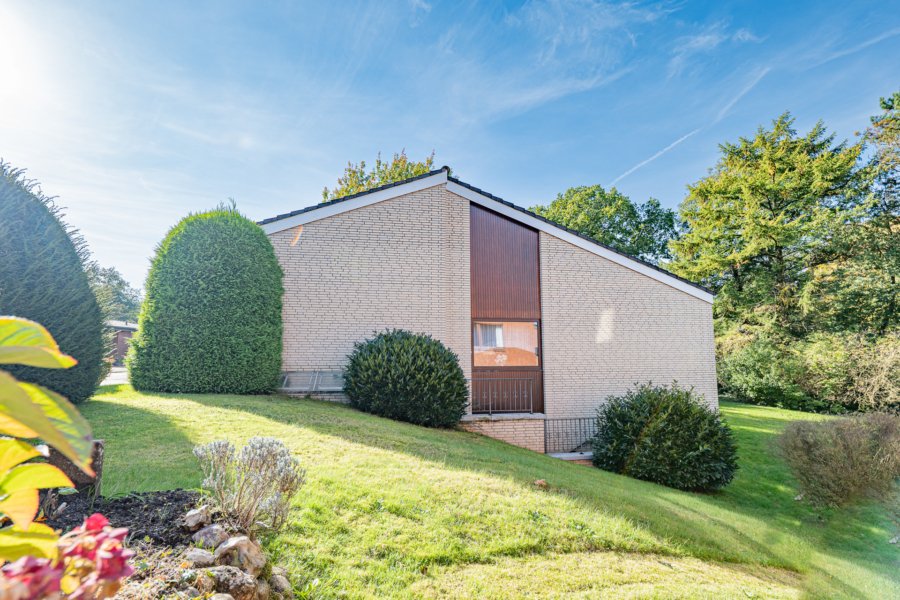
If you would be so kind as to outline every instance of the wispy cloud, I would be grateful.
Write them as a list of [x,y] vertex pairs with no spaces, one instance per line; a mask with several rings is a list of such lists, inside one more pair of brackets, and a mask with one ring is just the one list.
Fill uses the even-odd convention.
[[881,34],[848,49],[836,52],[831,54],[819,62],[816,66],[846,56],[856,53],[868,47],[887,39],[900,34],[900,28],[895,28]]
[[609,183],[607,187],[611,187],[624,178],[644,166],[658,158],[679,144],[702,130],[704,128],[699,128],[682,137],[644,161],[636,165]]
[[671,11],[660,6],[640,7],[634,5],[590,0],[540,0],[529,3],[499,19],[480,21],[480,28],[451,26],[438,38],[435,49],[445,57],[434,69],[435,77],[446,92],[441,99],[441,108],[450,117],[453,126],[472,126],[516,115],[567,96],[608,85],[635,69],[639,37]]
[[749,42],[761,42],[764,38],[757,37],[748,28],[742,28],[732,34],[727,32],[727,27],[721,23],[707,27],[701,32],[695,35],[685,36],[676,40],[673,57],[669,63],[669,77],[676,76],[683,72],[688,66],[692,58],[699,54],[708,54],[715,50],[723,43],[729,41],[739,44]]

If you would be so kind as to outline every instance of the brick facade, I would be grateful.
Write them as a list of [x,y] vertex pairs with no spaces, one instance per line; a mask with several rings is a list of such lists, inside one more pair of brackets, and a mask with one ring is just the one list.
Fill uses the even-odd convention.
[[670,383],[674,380],[703,394],[711,406],[718,407],[715,364],[712,311],[710,304],[541,232],[540,241],[545,410],[547,418],[589,417],[606,396],[622,394],[636,383]]
[[[269,234],[285,276],[283,369],[287,371],[341,371],[355,343],[389,327],[433,335],[458,355],[467,379],[472,375],[469,228],[469,200],[450,192],[444,183]],[[718,406],[711,304],[540,231],[540,255],[544,401],[546,418],[590,417],[606,396],[622,394],[636,382],[678,383],[693,387],[713,406]],[[461,427],[544,453],[544,420],[536,418],[509,420],[465,420]]]
[[285,274],[283,370],[288,371],[341,371],[355,343],[387,328],[400,328],[434,336],[459,355],[467,378],[471,376],[469,237],[469,202],[448,192],[444,186],[437,186],[302,225],[269,235]]
[[544,420],[531,418],[530,419],[478,420],[464,421],[460,423],[461,428],[507,442],[511,444],[541,453],[545,452],[544,441]]

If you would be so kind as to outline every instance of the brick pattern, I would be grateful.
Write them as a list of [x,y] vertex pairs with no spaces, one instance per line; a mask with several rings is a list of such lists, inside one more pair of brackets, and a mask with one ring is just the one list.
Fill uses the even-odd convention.
[[577,460],[567,461],[573,464],[591,467],[593,467],[593,463],[592,460],[584,459],[579,459]]
[[387,328],[401,328],[434,336],[458,354],[467,379],[471,374],[469,239],[469,203],[440,185],[304,225],[269,235],[285,275],[283,369],[294,371],[342,371],[353,344]]
[[540,236],[543,353],[546,418],[591,417],[597,407],[608,395],[619,395],[638,382],[670,383],[675,379],[682,385],[695,387],[711,406],[718,407],[715,367],[712,308],[710,304],[542,232]]
[[482,421],[466,421],[460,423],[460,427],[471,432],[477,433],[537,452],[544,453],[544,422],[540,419],[516,419],[518,420]]

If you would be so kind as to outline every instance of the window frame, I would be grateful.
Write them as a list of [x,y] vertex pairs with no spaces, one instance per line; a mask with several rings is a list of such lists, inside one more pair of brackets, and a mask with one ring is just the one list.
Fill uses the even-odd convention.
[[[472,318],[470,325],[470,349],[472,360],[472,372],[503,371],[543,371],[542,323],[541,319],[525,318]],[[538,364],[535,366],[475,366],[475,353],[474,349],[475,327],[476,323],[503,323],[506,322],[528,322],[537,324],[537,334]]]

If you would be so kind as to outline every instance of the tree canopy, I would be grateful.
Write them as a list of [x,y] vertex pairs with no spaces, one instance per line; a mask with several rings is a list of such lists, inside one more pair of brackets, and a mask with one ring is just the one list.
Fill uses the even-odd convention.
[[802,314],[800,300],[817,266],[833,262],[826,249],[833,232],[858,218],[866,191],[864,173],[859,164],[863,143],[834,145],[834,135],[828,135],[821,121],[806,135],[798,136],[789,112],[774,121],[770,130],[760,127],[754,137],[720,145],[721,158],[706,178],[688,187],[689,195],[681,207],[681,219],[685,227],[680,238],[669,243],[676,260],[668,266],[679,275],[702,282],[718,291],[715,314],[755,324],[773,324],[786,329],[799,326],[796,319]]
[[616,249],[641,259],[655,264],[670,258],[667,242],[677,236],[675,211],[662,208],[657,200],[651,198],[643,205],[636,205],[630,199],[613,188],[607,192],[599,185],[574,187],[561,194],[548,206],[534,206],[530,210],[548,219]]
[[383,161],[379,152],[374,169],[367,172],[365,160],[355,164],[349,162],[344,171],[344,175],[339,178],[336,187],[330,191],[327,187],[323,190],[323,202],[330,201],[428,173],[434,170],[434,152],[423,161],[419,162],[410,162],[403,149],[399,154],[395,153],[392,161]]
[[100,302],[105,307],[107,319],[137,322],[142,297],[140,291],[131,287],[130,285],[114,267],[103,268],[95,264],[88,270],[91,281]]

